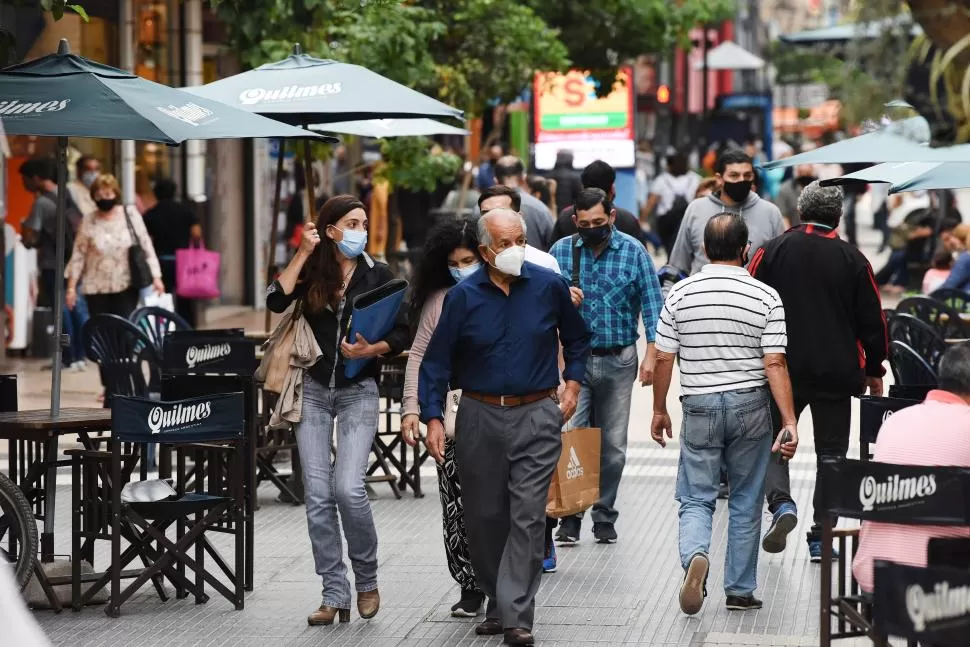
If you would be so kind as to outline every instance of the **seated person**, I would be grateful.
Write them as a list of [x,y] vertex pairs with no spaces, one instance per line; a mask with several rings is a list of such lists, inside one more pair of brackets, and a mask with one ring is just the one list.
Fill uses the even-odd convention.
[[[873,461],[904,465],[970,467],[970,342],[951,346],[942,359],[939,371],[939,390],[930,391],[925,402],[896,412],[881,426]],[[924,568],[927,563],[927,550],[929,539],[939,537],[970,537],[970,528],[906,525],[864,521],[861,528],[858,551],[853,561],[853,574],[864,592],[871,593],[873,589],[873,561],[879,559]]]
[[922,286],[922,291],[924,295],[930,295],[941,287],[950,275],[953,264],[953,255],[947,248],[940,248],[934,256],[931,266],[924,275]]
[[958,255],[951,271],[946,280],[940,285],[940,289],[944,288],[961,290],[965,292],[970,292],[970,251],[968,251],[968,242],[970,242],[970,225],[961,224],[949,230],[944,230],[941,234],[941,242],[946,250]]

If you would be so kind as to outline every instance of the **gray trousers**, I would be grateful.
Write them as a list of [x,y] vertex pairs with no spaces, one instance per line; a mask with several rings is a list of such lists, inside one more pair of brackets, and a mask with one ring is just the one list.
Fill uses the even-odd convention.
[[560,456],[562,417],[559,407],[551,398],[514,408],[495,407],[464,396],[457,413],[455,449],[464,505],[464,516],[472,565],[480,588],[488,596],[487,617],[500,620],[505,629],[519,628],[531,630],[533,625],[536,593],[539,586],[544,555],[545,509],[551,480]]

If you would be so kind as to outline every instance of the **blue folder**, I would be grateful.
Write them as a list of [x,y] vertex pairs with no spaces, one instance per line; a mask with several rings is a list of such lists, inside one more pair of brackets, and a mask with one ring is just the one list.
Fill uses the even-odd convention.
[[[354,343],[358,334],[372,344],[381,340],[389,334],[394,326],[409,283],[401,279],[394,279],[375,289],[357,296],[354,301],[346,337],[348,343]],[[345,375],[349,380],[353,378],[372,360],[368,359],[344,359]]]

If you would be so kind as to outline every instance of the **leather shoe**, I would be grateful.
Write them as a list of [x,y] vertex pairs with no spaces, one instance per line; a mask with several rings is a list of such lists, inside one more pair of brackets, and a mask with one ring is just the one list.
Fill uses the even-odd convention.
[[493,618],[487,618],[476,627],[474,632],[478,635],[497,635],[503,633],[503,628],[500,620]]
[[346,623],[350,621],[350,610],[333,607],[325,605],[321,605],[318,609],[309,615],[307,621],[309,626],[321,626],[332,625],[337,619],[341,623]]
[[534,645],[535,640],[532,633],[528,630],[519,628],[507,629],[504,632],[504,643],[510,645]]
[[362,619],[369,619],[374,617],[378,613],[380,606],[380,596],[378,590],[374,590],[365,592],[358,592],[357,597],[357,606],[359,614]]

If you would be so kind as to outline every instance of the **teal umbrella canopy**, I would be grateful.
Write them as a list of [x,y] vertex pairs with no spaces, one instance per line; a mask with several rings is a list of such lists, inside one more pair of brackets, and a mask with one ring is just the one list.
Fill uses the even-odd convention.
[[767,169],[779,168],[807,164],[835,164],[922,161],[934,162],[934,151],[938,150],[917,143],[907,138],[881,131],[877,131],[841,141],[803,153],[770,162],[763,167]]
[[822,186],[860,184],[884,183],[896,186],[921,176],[942,165],[937,162],[893,162],[880,164],[855,172],[821,182]]
[[352,135],[379,139],[396,137],[442,135],[459,135],[464,136],[470,134],[467,130],[426,118],[414,119],[384,119],[338,122],[309,125],[308,129],[332,133]]
[[62,42],[62,53],[49,55],[0,70],[0,117],[8,134],[138,140],[174,144],[193,139],[308,137],[334,142],[336,138],[322,136],[176,89],[147,80],[122,70],[67,53],[66,42]]
[[266,64],[251,70],[201,86],[183,89],[195,95],[293,124],[310,124],[381,119],[398,119],[448,117],[462,119],[463,112],[360,66],[304,55],[296,47],[296,53],[280,61]]
[[947,189],[957,189],[970,187],[970,161],[966,162],[950,162],[939,164],[919,175],[894,184],[891,189],[891,193],[900,193],[913,191]]

